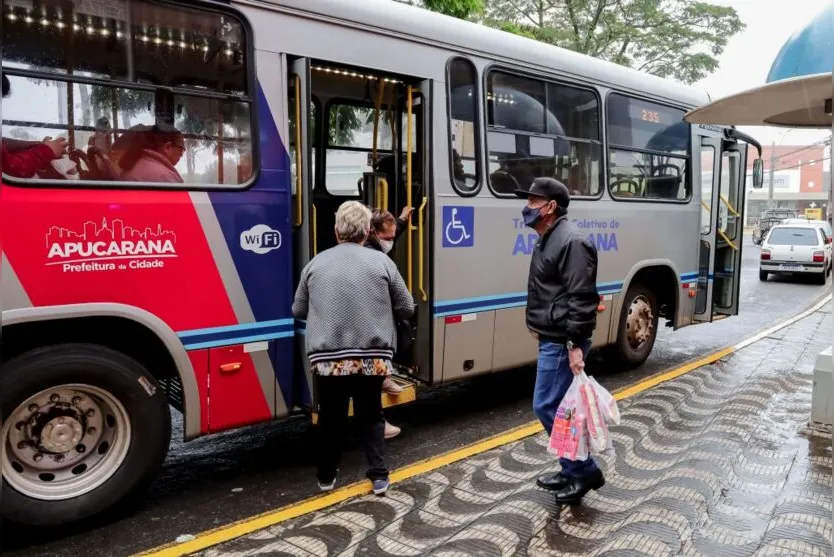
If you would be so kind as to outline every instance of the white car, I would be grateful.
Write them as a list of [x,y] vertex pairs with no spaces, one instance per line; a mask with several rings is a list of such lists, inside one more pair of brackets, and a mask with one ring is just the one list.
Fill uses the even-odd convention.
[[827,276],[832,272],[832,238],[830,225],[824,221],[814,221],[803,219],[788,219],[789,222],[783,222],[772,227],[762,245],[760,259],[760,280],[766,281],[770,274],[781,274],[788,273],[813,275],[819,284],[825,284]]

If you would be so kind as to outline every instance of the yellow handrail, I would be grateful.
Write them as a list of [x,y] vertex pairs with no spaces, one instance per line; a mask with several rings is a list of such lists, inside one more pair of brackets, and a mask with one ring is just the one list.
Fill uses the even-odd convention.
[[380,110],[382,104],[385,84],[385,82],[380,78],[378,82],[379,91],[375,105],[374,113],[373,128],[372,151],[372,160],[373,168],[376,168],[378,153],[377,154],[378,142],[378,133]]
[[427,204],[427,197],[424,196],[418,211],[418,283],[422,301],[427,303],[428,299],[427,291],[424,288],[424,235],[423,231],[424,217],[424,210]]
[[317,210],[315,204],[311,204],[312,212],[312,231],[313,253],[314,258],[317,254]]
[[717,232],[722,238],[734,251],[738,251],[738,248],[729,238],[726,234],[726,233],[719,229]]
[[381,211],[388,211],[388,204],[389,186],[385,178],[379,177],[377,180],[377,186],[375,194],[375,206]]
[[303,188],[302,163],[303,159],[302,154],[302,127],[303,123],[301,120],[301,81],[299,77],[295,75],[295,110],[296,128],[295,132],[296,162],[296,204],[295,227],[300,227],[303,223]]
[[[413,143],[412,139],[413,121],[413,91],[412,86],[408,86],[407,93],[407,142],[406,165],[406,205],[412,208],[412,151]],[[409,291],[413,294],[413,236],[409,222],[408,229],[409,233],[407,237],[407,283]]]
[[726,198],[722,195],[720,195],[720,199],[725,203],[728,209],[732,214],[732,215],[736,217],[740,217],[741,215],[737,212]]

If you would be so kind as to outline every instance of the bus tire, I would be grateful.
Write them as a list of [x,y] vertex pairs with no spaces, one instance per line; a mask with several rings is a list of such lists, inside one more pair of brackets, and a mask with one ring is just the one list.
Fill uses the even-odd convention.
[[646,361],[651,352],[657,336],[658,314],[658,306],[656,298],[649,288],[639,282],[630,286],[623,301],[619,323],[617,340],[615,346],[618,360],[629,368],[633,368],[639,366]]
[[64,344],[31,350],[0,366],[0,401],[3,417],[0,439],[4,449],[0,462],[3,477],[2,516],[19,523],[33,525],[59,525],[81,520],[106,510],[148,486],[167,454],[171,432],[170,412],[166,396],[144,366],[124,354],[106,347],[90,344]]

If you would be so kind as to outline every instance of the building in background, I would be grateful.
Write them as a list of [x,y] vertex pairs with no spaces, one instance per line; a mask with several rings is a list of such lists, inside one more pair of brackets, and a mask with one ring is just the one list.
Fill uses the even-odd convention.
[[771,176],[771,166],[776,169],[773,175],[773,192],[772,205],[776,208],[792,209],[802,216],[808,208],[821,208],[827,217],[831,217],[831,209],[828,205],[830,182],[830,148],[825,141],[810,145],[784,145],[773,147],[769,145],[763,146],[764,176],[763,187],[759,191],[751,188],[752,181],[751,174],[755,151],[751,150],[748,156],[748,188],[746,196],[745,221],[750,226],[769,206],[769,187]]

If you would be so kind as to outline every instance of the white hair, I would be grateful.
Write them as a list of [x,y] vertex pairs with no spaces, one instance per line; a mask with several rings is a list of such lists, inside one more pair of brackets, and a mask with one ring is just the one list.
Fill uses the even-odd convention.
[[357,201],[347,201],[340,205],[336,213],[335,222],[335,231],[338,237],[341,242],[349,242],[360,243],[364,241],[370,232],[372,215],[371,210],[363,204]]

